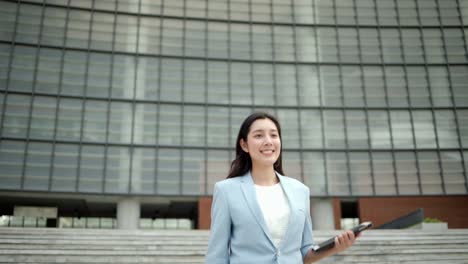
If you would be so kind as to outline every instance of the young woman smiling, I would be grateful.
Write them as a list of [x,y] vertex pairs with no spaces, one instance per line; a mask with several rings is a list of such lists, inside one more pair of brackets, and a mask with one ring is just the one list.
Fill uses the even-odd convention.
[[312,225],[310,214],[310,193],[308,187],[296,180],[283,175],[282,160],[281,128],[279,123],[275,117],[267,113],[258,112],[252,114],[245,119],[240,128],[236,143],[236,157],[233,161],[227,179],[216,183],[214,188],[211,221],[211,231],[208,249],[205,262],[209,264],[228,263],[251,263],[262,264],[283,263],[287,264],[304,263],[311,263],[344,250],[351,246],[355,240],[353,231],[346,231],[335,238],[335,245],[332,249],[316,253],[313,249]]

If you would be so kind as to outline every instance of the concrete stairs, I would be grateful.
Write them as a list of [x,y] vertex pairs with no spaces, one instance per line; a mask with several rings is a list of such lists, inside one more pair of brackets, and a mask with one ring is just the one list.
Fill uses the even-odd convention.
[[[19,228],[0,228],[0,263],[65,263],[76,264],[105,263],[159,263],[163,264],[176,263],[203,263],[209,235],[208,231],[161,230],[157,231],[137,230],[133,231],[125,230],[69,229]],[[420,263],[449,264],[468,263],[468,229],[450,229],[443,231],[400,230],[370,230],[363,233],[354,246],[345,252],[321,261],[320,263],[380,263],[384,264],[397,263]],[[335,235],[339,231],[315,231],[315,240],[319,242]]]

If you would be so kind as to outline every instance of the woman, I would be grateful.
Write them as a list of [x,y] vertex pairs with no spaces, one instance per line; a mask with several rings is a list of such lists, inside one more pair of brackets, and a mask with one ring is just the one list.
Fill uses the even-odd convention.
[[282,263],[290,264],[303,263],[311,263],[344,250],[352,245],[355,240],[354,233],[350,231],[344,232],[335,239],[335,248],[318,253],[313,251],[312,228],[310,213],[310,200],[308,187],[294,179],[283,176],[281,152],[281,131],[280,126],[276,118],[266,113],[254,113],[247,117],[241,126],[236,143],[236,158],[232,163],[228,179],[216,183],[214,189],[211,219],[211,232],[206,260],[206,264],[231,263],[252,263],[259,264]]

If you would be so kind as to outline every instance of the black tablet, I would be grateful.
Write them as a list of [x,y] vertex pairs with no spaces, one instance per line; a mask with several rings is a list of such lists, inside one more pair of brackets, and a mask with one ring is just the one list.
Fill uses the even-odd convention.
[[[319,244],[314,246],[313,249],[316,253],[317,252],[329,249],[334,247],[335,243],[335,237],[333,237]],[[371,227],[372,227],[372,222],[364,222],[359,225],[351,229],[354,232],[355,236],[359,233]]]

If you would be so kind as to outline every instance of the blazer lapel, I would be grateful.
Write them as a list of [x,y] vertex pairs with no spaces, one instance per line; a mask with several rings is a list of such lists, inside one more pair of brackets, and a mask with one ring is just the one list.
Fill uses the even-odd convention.
[[257,222],[260,226],[272,245],[274,246],[274,243],[271,237],[259,205],[257,200],[255,186],[252,178],[250,172],[243,176],[242,175],[241,183],[242,181],[241,187],[247,204],[255,218]]
[[288,235],[291,233],[290,230],[295,220],[295,213],[297,209],[296,208],[294,198],[294,191],[288,183],[288,182],[285,178],[285,177],[278,173],[276,173],[280,181],[280,183],[286,195],[290,209],[290,214],[286,231],[283,238],[280,243],[279,247],[281,248],[283,244],[287,241],[288,241]]

